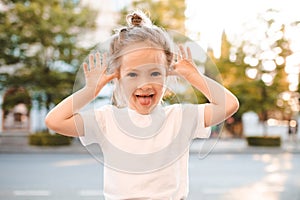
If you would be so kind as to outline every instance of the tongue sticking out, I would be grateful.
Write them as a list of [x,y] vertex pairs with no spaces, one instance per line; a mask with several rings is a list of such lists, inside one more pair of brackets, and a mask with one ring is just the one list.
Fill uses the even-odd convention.
[[137,98],[140,104],[146,106],[146,105],[150,105],[152,97],[153,96],[138,96]]

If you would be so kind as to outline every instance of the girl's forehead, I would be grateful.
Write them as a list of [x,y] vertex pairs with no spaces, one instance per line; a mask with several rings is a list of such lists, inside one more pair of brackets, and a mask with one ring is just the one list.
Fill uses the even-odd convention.
[[163,50],[151,48],[142,48],[144,49],[139,49],[131,51],[130,51],[122,56],[121,63],[121,69],[128,68],[128,67],[133,68],[135,68],[139,66],[143,66],[155,64],[158,65],[166,65],[167,63],[166,56]]

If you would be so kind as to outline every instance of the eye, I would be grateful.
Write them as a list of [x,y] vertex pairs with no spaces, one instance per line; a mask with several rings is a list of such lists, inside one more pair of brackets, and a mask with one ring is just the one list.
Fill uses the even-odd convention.
[[131,72],[126,75],[129,77],[136,77],[137,75],[137,73]]
[[157,77],[155,76],[160,76],[162,74],[159,72],[153,72],[152,71],[151,76]]

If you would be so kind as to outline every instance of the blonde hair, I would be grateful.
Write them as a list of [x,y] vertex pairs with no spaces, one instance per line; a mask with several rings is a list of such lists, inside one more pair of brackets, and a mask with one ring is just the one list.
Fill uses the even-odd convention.
[[[161,28],[157,26],[152,24],[151,20],[141,11],[135,11],[125,17],[128,25],[128,26],[120,29],[112,38],[110,45],[110,49],[108,63],[108,72],[113,72],[119,69],[121,65],[121,57],[125,54],[124,49],[133,45],[140,43],[144,43],[148,47],[156,48],[162,50],[165,55],[167,63],[167,67],[171,66],[173,58],[173,43],[167,32]],[[115,85],[115,89],[113,95],[113,104],[119,107],[127,106],[122,96],[119,86],[118,80],[114,80]]]

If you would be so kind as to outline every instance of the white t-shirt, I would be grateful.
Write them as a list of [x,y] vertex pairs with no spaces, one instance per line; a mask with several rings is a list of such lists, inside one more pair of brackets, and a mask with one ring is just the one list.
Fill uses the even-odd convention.
[[189,147],[193,138],[207,138],[210,134],[210,128],[205,128],[204,123],[204,110],[205,104],[196,105],[190,104],[177,104],[168,106],[157,106],[150,115],[141,115],[134,111],[127,108],[119,109],[111,105],[105,106],[99,109],[83,111],[79,113],[83,119],[84,125],[84,136],[80,138],[82,144],[88,148],[94,146],[90,151],[98,158],[104,162],[104,195],[107,200],[122,200],[129,199],[144,200],[148,199],[163,200],[178,200],[187,198],[188,192],[188,169]]

